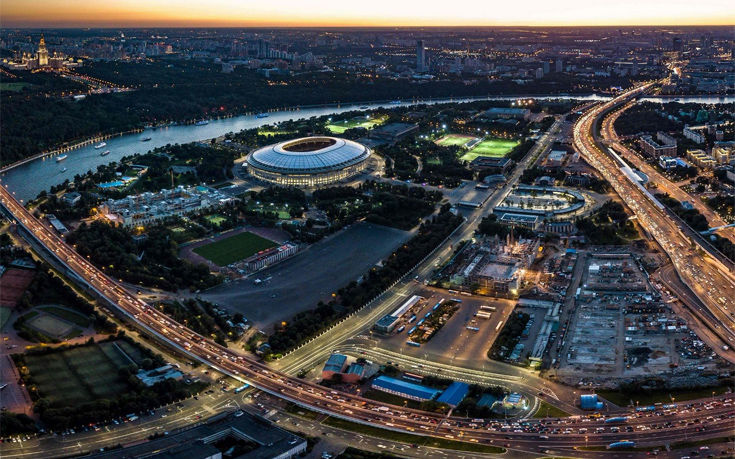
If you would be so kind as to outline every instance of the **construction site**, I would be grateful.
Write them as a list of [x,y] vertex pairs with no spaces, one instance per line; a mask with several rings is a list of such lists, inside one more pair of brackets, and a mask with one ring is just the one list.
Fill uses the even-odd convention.
[[665,376],[671,385],[687,386],[699,378],[717,379],[718,375],[726,370],[724,364],[671,309],[669,303],[648,280],[648,276],[636,257],[629,253],[596,254],[587,258],[580,285],[575,293],[569,328],[558,344],[558,357],[552,364],[552,371],[558,380],[575,385],[583,384],[594,388],[615,388],[620,382]]
[[509,298],[517,298],[522,287],[526,271],[534,261],[539,251],[539,239],[515,239],[511,232],[504,241],[496,236],[478,239],[474,242],[468,243],[442,273],[443,277],[448,278],[450,287],[459,290],[467,291],[482,295]]

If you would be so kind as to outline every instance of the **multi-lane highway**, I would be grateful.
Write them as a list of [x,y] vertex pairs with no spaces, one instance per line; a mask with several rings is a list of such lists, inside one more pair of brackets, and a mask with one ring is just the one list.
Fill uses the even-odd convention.
[[688,285],[707,308],[702,315],[704,322],[719,339],[709,343],[717,353],[731,362],[735,362],[735,352],[731,349],[735,343],[735,280],[728,267],[712,256],[700,245],[701,240],[687,227],[642,186],[633,172],[614,151],[597,140],[595,136],[595,127],[604,115],[627,102],[633,97],[649,89],[653,82],[627,91],[609,101],[596,106],[582,115],[574,128],[574,145],[586,160],[609,182],[628,208],[632,210],[641,226],[648,232],[670,258],[683,282]]
[[527,426],[515,428],[512,424],[484,422],[474,423],[462,418],[441,416],[436,414],[399,407],[387,408],[380,403],[351,394],[336,391],[289,376],[251,358],[219,345],[195,333],[156,310],[126,290],[118,280],[112,279],[81,256],[48,226],[39,220],[20,204],[4,186],[0,186],[0,202],[5,210],[36,244],[40,244],[66,268],[71,278],[106,301],[133,324],[153,338],[223,373],[249,383],[268,393],[321,413],[387,429],[481,443],[507,443],[510,447],[528,450],[550,442],[556,446],[570,448],[582,445],[601,446],[617,440],[630,439],[642,444],[660,444],[681,439],[685,436],[720,436],[732,429],[730,401],[712,408],[712,419],[704,433],[694,423],[695,414],[674,412],[667,415],[678,421],[659,429],[634,428],[630,431],[613,431],[600,420],[588,420],[585,429],[594,428],[593,432],[583,434],[566,428],[555,428],[553,423],[530,422]]

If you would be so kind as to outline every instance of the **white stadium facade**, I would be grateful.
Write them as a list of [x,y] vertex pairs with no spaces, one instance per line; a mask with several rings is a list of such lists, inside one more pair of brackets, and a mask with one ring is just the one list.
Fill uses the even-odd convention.
[[330,184],[348,178],[360,172],[366,167],[372,151],[367,147],[354,141],[333,137],[315,136],[295,139],[260,148],[249,155],[246,163],[248,171],[253,177],[276,184],[290,186],[312,187]]

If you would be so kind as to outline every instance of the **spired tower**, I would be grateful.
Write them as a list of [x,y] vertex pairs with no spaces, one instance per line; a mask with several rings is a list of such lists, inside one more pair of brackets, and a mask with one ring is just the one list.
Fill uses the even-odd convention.
[[42,34],[39,43],[37,55],[38,55],[38,66],[47,66],[49,62],[49,56],[48,51],[46,47],[45,40]]

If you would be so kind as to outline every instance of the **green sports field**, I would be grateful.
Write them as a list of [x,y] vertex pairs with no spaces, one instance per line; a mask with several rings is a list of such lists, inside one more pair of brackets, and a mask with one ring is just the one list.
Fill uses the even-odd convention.
[[226,218],[222,216],[217,214],[212,214],[214,215],[209,215],[205,217],[206,220],[212,224],[216,226],[219,226],[222,222],[226,221]]
[[330,124],[326,126],[329,131],[334,134],[343,134],[347,129],[360,128],[371,129],[376,126],[381,124],[384,122],[384,118],[371,118],[367,119],[363,118],[355,118],[355,119],[340,121]]
[[43,355],[30,354],[25,357],[29,371],[42,396],[52,402],[57,402],[63,405],[70,405],[113,396],[125,392],[127,384],[119,378],[118,372],[123,363],[130,364],[122,359],[112,359],[103,352],[99,345],[95,344]]
[[436,144],[442,146],[465,146],[468,142],[478,139],[475,137],[467,135],[455,134],[448,134],[435,141]]
[[220,266],[225,266],[237,261],[244,259],[260,251],[276,246],[274,242],[249,232],[245,232],[218,241],[195,248],[194,252]]
[[504,157],[520,143],[520,141],[499,139],[488,139],[480,142],[471,150],[463,155],[460,159],[464,161],[471,161],[480,156],[493,157],[499,158]]

